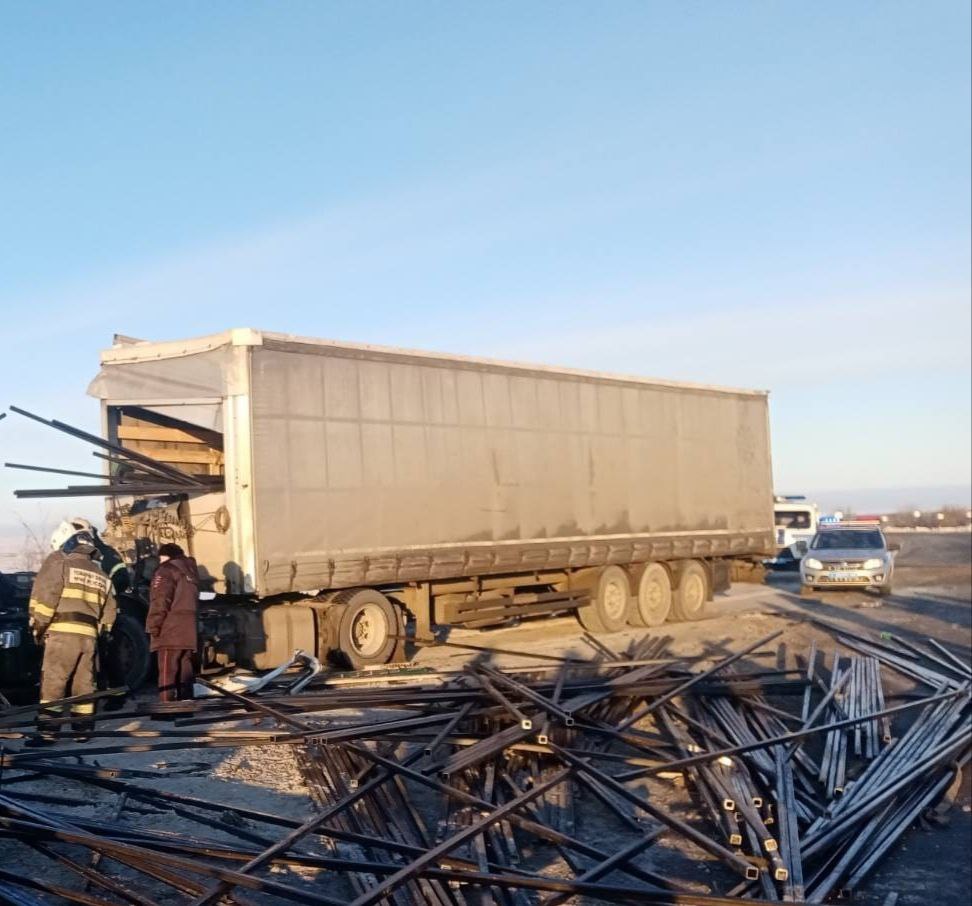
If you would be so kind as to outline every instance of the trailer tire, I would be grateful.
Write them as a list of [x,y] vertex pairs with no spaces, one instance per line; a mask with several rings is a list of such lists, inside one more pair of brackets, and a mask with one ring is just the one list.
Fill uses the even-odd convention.
[[618,565],[608,565],[600,571],[591,589],[590,603],[579,608],[576,612],[578,621],[588,631],[596,634],[617,632],[625,628],[632,608],[631,587],[628,573]]
[[672,606],[672,592],[671,579],[666,568],[661,563],[647,563],[637,574],[637,589],[635,606],[631,608],[629,619],[630,625],[638,627],[655,627],[661,625],[668,619]]
[[336,621],[336,646],[354,670],[368,666],[386,664],[392,659],[399,645],[399,637],[404,635],[404,626],[401,611],[385,595],[374,589],[363,588],[340,592],[331,598],[331,609],[335,611]]
[[692,560],[683,564],[678,577],[679,581],[674,595],[672,611],[679,621],[694,621],[702,619],[705,613],[708,596],[708,578],[704,567],[700,562]]
[[148,637],[142,625],[133,617],[127,614],[118,614],[111,631],[111,640],[105,653],[106,658],[105,673],[110,686],[114,687],[124,685],[133,693],[145,682],[151,665],[151,656]]

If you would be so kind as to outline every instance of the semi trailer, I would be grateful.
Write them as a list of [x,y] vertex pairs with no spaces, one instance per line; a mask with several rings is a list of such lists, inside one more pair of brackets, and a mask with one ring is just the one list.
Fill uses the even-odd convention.
[[[701,618],[711,597],[736,577],[755,575],[775,546],[767,393],[234,329],[197,339],[151,342],[116,338],[88,391],[100,401],[106,479],[106,535],[142,575],[156,545],[174,540],[196,559],[208,593],[199,610],[203,661],[269,668],[288,659],[296,648],[361,668],[402,658],[406,637],[426,642],[440,627],[486,627],[546,614],[572,612],[592,634]],[[135,493],[121,494],[124,472],[143,461],[158,464]],[[145,616],[135,596],[122,607],[133,622]],[[165,470],[193,478],[185,484],[165,484]]]

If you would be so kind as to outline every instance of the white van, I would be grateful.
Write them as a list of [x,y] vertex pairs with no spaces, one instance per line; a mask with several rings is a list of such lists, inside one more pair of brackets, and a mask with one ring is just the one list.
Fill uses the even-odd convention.
[[793,565],[803,557],[811,540],[817,532],[819,521],[819,511],[817,505],[807,501],[805,496],[775,496],[774,503],[775,540],[777,552],[776,557],[769,563],[778,567]]

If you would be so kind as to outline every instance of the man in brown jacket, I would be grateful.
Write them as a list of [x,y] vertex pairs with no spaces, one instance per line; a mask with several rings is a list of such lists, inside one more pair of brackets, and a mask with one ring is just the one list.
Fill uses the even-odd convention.
[[[49,741],[61,715],[59,706],[44,705],[63,698],[87,695],[96,691],[95,660],[99,634],[110,631],[116,617],[116,605],[110,581],[97,562],[95,543],[90,533],[78,530],[69,523],[62,523],[52,538],[53,552],[46,558],[34,580],[29,605],[31,625],[36,641],[44,647],[38,728],[41,732],[40,742]],[[84,732],[93,728],[94,702],[81,702],[70,705],[73,729]]]
[[150,605],[146,621],[146,630],[150,638],[150,648],[158,654],[158,679],[161,702],[193,698],[194,666],[198,642],[197,637],[198,574],[195,559],[187,557],[179,545],[169,543],[160,546],[158,552],[160,564],[153,576],[150,589]]

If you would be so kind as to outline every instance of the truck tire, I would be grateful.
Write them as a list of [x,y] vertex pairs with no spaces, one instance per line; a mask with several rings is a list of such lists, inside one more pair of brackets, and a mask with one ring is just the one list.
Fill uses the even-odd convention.
[[632,606],[630,579],[624,569],[616,565],[610,565],[603,568],[597,576],[597,580],[591,589],[590,603],[579,608],[576,612],[578,620],[585,629],[593,633],[612,633],[625,629]]
[[702,564],[697,561],[687,561],[681,568],[677,587],[675,591],[672,608],[675,617],[680,621],[693,621],[701,619],[705,613],[708,594],[708,581],[705,569]]
[[145,681],[151,665],[151,656],[148,637],[142,625],[133,617],[127,614],[118,614],[111,632],[111,640],[106,652],[106,662],[104,672],[111,687],[126,685],[131,692],[137,691]]
[[644,565],[637,577],[637,589],[635,606],[631,608],[629,619],[630,625],[638,627],[655,627],[663,624],[669,616],[672,606],[672,593],[671,580],[667,569],[659,563],[651,563]]
[[340,592],[331,598],[331,608],[340,608],[340,615],[337,621],[337,647],[353,669],[389,663],[399,645],[399,637],[405,635],[401,611],[385,595],[374,589],[363,588]]

